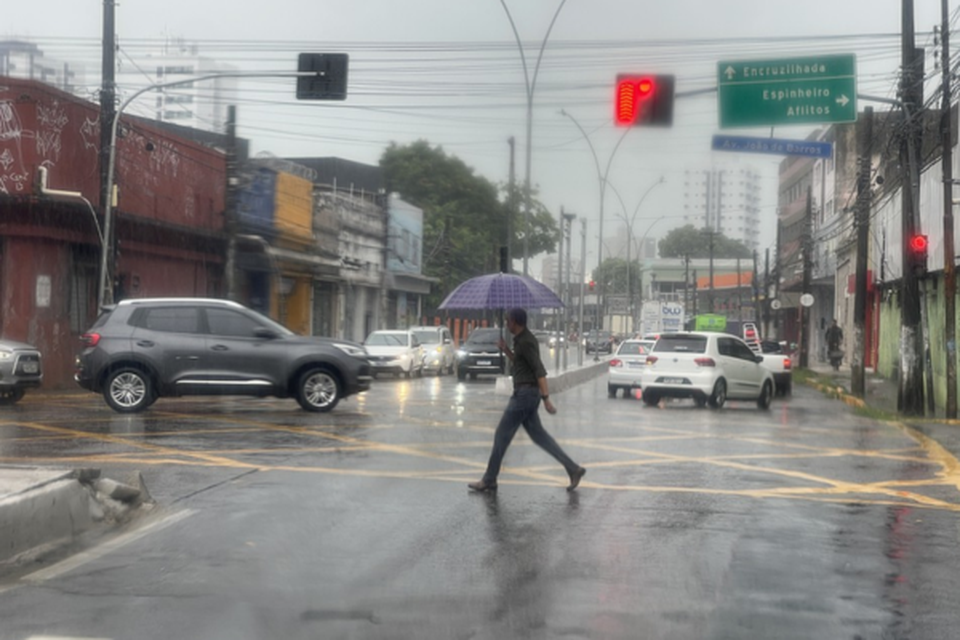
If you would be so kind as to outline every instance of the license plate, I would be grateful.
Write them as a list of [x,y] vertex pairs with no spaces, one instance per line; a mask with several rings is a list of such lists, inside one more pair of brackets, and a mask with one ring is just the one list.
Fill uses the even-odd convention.
[[38,363],[32,362],[24,362],[22,365],[22,369],[24,373],[35,374],[39,372],[39,367]]
[[629,365],[632,368],[639,368],[643,367],[645,363],[634,361],[636,362],[630,362]]
[[663,379],[663,384],[684,384],[684,378],[676,377],[667,377]]
[[480,366],[488,366],[492,364],[490,360],[478,360],[477,364]]

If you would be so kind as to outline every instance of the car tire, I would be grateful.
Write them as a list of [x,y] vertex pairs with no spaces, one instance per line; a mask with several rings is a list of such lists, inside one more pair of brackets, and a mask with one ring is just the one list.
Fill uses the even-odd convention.
[[8,390],[0,391],[0,405],[10,405],[14,404],[23,398],[25,391],[21,388],[13,388]]
[[783,396],[790,396],[792,393],[792,381],[789,380],[782,385],[782,392]]
[[617,394],[618,387],[612,385],[608,385],[608,397],[611,398],[616,398]]
[[773,392],[773,385],[769,380],[763,383],[760,395],[757,400],[757,405],[759,409],[766,410],[770,408]]
[[708,399],[704,396],[695,396],[693,399],[695,404],[697,408],[704,408],[707,404]]
[[470,373],[470,379],[473,381],[477,380],[478,374],[474,373]]
[[653,407],[659,405],[660,398],[657,394],[650,392],[652,393],[645,393],[642,395],[642,399],[645,405],[649,407]]
[[297,386],[297,401],[304,410],[314,412],[329,412],[337,405],[342,396],[342,389],[341,384],[337,376],[329,370],[324,368],[314,368],[303,373],[299,379]]
[[727,391],[727,385],[725,380],[722,378],[716,381],[714,388],[708,400],[710,407],[716,409],[722,408],[726,401]]
[[132,367],[123,367],[112,372],[108,376],[103,387],[103,397],[110,408],[119,413],[136,413],[144,410],[156,400],[156,391],[151,377],[140,369]]
[[460,382],[465,381],[467,375],[465,371],[457,369],[457,377]]

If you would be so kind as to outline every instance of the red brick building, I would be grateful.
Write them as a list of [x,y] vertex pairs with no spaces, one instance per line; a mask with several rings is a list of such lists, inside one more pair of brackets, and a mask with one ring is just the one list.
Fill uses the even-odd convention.
[[[46,388],[72,387],[73,358],[80,347],[79,337],[96,319],[96,298],[100,256],[99,150],[100,130],[98,106],[38,82],[0,77],[0,336],[32,343],[43,352]],[[117,297],[221,295],[225,244],[223,232],[226,163],[224,152],[139,119],[122,118],[116,149],[116,181]],[[47,167],[47,188],[82,193],[97,213],[78,198],[40,194],[39,167]]]

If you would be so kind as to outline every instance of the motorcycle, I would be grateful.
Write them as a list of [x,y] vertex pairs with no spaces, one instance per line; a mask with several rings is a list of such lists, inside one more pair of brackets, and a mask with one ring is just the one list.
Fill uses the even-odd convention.
[[834,370],[834,371],[838,371],[844,355],[843,351],[839,348],[831,348],[828,352],[828,358],[830,363]]

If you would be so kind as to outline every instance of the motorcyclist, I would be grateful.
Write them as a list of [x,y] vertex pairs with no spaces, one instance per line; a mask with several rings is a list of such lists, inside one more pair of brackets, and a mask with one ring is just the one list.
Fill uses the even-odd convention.
[[842,357],[841,345],[843,341],[843,331],[839,326],[836,319],[833,319],[831,326],[825,331],[825,338],[828,349],[828,358],[835,369],[839,367],[839,364]]

